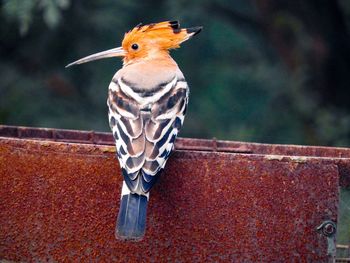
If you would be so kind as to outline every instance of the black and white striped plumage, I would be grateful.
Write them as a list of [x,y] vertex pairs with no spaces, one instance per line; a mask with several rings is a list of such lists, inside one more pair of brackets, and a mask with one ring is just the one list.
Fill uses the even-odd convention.
[[142,195],[147,195],[165,165],[168,158],[173,148],[176,137],[183,123],[185,113],[188,101],[188,86],[182,74],[175,74],[169,79],[164,82],[160,76],[159,83],[151,87],[143,87],[139,83],[129,80],[117,73],[113,79],[109,86],[109,94],[107,103],[109,108],[109,121],[116,144],[117,156],[121,167],[125,182],[131,193],[136,193]]

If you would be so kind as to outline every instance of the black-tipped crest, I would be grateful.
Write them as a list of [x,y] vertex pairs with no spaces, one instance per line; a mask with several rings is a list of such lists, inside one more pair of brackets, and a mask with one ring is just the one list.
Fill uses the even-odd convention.
[[170,21],[169,23],[171,28],[173,29],[174,34],[177,34],[181,32],[181,30],[180,25],[178,21]]
[[169,23],[172,28],[175,29],[179,29],[180,27],[180,25],[178,21],[170,21]]
[[195,33],[191,36],[194,36],[201,32],[201,31],[203,27],[201,26],[196,26],[198,27],[187,28],[186,30],[188,34]]

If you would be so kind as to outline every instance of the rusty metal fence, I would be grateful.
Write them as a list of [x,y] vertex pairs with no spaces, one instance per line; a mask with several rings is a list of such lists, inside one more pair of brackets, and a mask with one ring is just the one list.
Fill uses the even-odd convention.
[[0,259],[24,262],[78,262],[82,261],[111,262],[325,262],[335,261],[336,235],[340,187],[350,188],[350,149],[342,148],[263,144],[238,142],[179,138],[176,143],[176,150],[170,159],[163,175],[151,194],[148,212],[147,232],[144,241],[137,243],[120,242],[114,238],[114,226],[119,205],[121,178],[111,134],[107,133],[0,126]]

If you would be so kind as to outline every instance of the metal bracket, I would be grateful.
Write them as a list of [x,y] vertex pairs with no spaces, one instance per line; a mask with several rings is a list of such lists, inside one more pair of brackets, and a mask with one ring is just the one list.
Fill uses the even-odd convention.
[[332,261],[330,262],[335,262],[336,252],[336,244],[335,240],[336,232],[336,227],[337,229],[336,223],[330,220],[327,220],[317,227],[317,231],[322,234],[327,238],[328,247],[327,248],[327,254],[331,259]]

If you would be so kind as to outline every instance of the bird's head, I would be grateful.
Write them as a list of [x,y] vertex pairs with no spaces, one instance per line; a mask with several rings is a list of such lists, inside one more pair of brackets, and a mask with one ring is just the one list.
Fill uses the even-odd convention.
[[116,48],[97,53],[83,58],[67,65],[66,67],[78,64],[80,64],[104,58],[115,57],[123,57],[124,64],[130,64],[140,60],[145,60],[167,55],[170,49],[174,49],[179,47],[181,43],[189,39],[201,31],[202,27],[180,28],[180,24],[176,21],[165,21],[167,22],[154,23],[146,25],[139,25],[134,28],[125,34],[121,47]]

